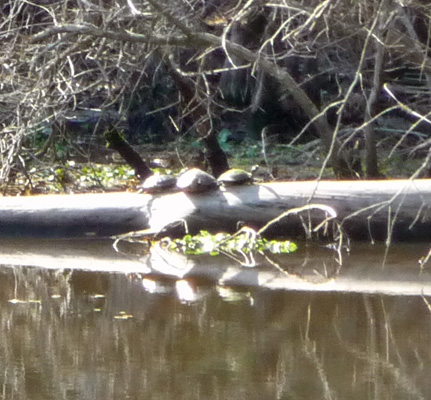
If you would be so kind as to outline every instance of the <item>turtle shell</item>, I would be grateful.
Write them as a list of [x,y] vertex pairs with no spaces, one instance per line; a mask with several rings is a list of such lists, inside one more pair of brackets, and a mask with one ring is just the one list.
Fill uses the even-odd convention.
[[195,192],[193,193],[203,192],[217,188],[218,186],[217,182],[215,178],[209,174],[197,168],[193,168],[185,172],[177,178],[177,188],[178,188],[186,192]]
[[219,176],[219,178],[217,179],[219,183],[221,183],[226,186],[239,185],[250,183],[252,180],[252,175],[249,173],[241,169],[230,169]]
[[176,187],[177,180],[175,176],[170,175],[154,174],[146,179],[146,180],[137,187],[140,191],[148,193],[158,193],[170,191]]

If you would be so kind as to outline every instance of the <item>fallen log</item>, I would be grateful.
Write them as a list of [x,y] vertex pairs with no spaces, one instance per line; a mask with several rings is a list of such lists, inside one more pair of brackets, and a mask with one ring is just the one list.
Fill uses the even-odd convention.
[[[0,237],[53,237],[58,238],[81,237],[105,237],[145,229],[156,232],[168,224],[181,219],[186,221],[191,232],[206,229],[212,231],[235,231],[239,221],[255,228],[259,228],[289,209],[309,204],[322,204],[332,207],[337,213],[337,221],[347,234],[353,237],[384,240],[389,239],[431,239],[431,180],[389,180],[385,181],[335,181],[279,182],[223,188],[201,194],[176,193],[164,195],[154,195],[131,193],[121,193],[11,197],[0,198]],[[325,218],[321,210],[313,210],[299,215],[291,214],[272,227],[270,234],[289,236],[304,235],[304,228],[316,226]]]
[[147,228],[149,222],[147,214],[141,210],[145,203],[145,197],[132,193],[111,193],[105,194],[53,195],[28,196],[24,197],[6,197],[0,198],[0,237],[38,237],[53,238],[106,237],[122,233]]

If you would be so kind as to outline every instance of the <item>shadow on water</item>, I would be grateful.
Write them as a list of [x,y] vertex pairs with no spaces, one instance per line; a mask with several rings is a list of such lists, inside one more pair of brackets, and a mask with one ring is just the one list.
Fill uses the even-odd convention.
[[[71,261],[61,270],[60,256],[56,269],[53,258],[51,269],[6,265],[0,269],[0,368],[0,399],[251,399],[431,399],[429,373],[431,366],[431,310],[427,298],[418,293],[407,296],[335,291],[287,290],[268,290],[265,285],[232,287],[197,277],[174,279],[156,277],[143,268],[141,273],[113,273],[72,269]],[[395,266],[396,274],[402,263],[411,282],[430,281],[428,270],[420,271],[417,261],[425,249],[409,245],[402,250],[399,246],[382,270]],[[366,264],[378,254],[360,249],[355,257],[364,262],[357,276],[367,274]],[[75,259],[76,265],[88,258],[89,249],[80,244],[82,252]],[[115,264],[115,260],[102,254],[102,245],[95,243],[100,263],[105,256]],[[352,259],[343,268],[347,270],[356,266]],[[24,244],[20,252],[14,247],[17,258],[24,255]],[[372,279],[373,285],[385,285],[385,281]],[[57,246],[64,254],[67,245]],[[3,242],[3,258],[8,254]]]

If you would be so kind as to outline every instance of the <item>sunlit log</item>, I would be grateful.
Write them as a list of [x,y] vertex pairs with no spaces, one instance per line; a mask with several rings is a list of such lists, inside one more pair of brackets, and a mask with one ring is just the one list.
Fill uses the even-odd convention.
[[[155,196],[133,193],[120,193],[15,197],[0,197],[0,236],[41,237],[104,237],[144,229],[156,232],[171,222],[184,219],[192,231],[203,229],[214,231],[235,231],[238,221],[255,228],[259,228],[289,209],[309,204],[323,204],[331,207],[337,212],[337,220],[348,235],[367,239],[431,239],[431,180],[384,180],[378,181],[335,181],[279,182],[223,188],[200,194],[177,193]],[[318,225],[325,218],[321,210],[290,216],[280,221],[269,233],[290,236],[305,235],[304,227],[308,229]]]

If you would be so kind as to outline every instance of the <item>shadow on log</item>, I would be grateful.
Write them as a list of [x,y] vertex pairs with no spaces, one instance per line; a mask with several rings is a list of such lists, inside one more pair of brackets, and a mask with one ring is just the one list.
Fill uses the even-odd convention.
[[[386,181],[363,181],[281,182],[224,188],[201,194],[178,193],[152,196],[147,194],[119,193],[72,195],[57,195],[26,197],[0,197],[0,237],[45,237],[58,238],[81,237],[106,237],[144,229],[156,232],[168,224],[181,219],[186,220],[191,231],[195,232],[204,229],[212,231],[234,231],[240,221],[254,228],[259,228],[289,209],[309,204],[323,204],[331,207],[337,212],[337,221],[351,238],[373,240],[431,240],[431,180],[390,180]],[[272,228],[270,234],[291,238],[304,236],[304,226],[317,226],[324,218],[322,211],[316,210],[283,219]]]

